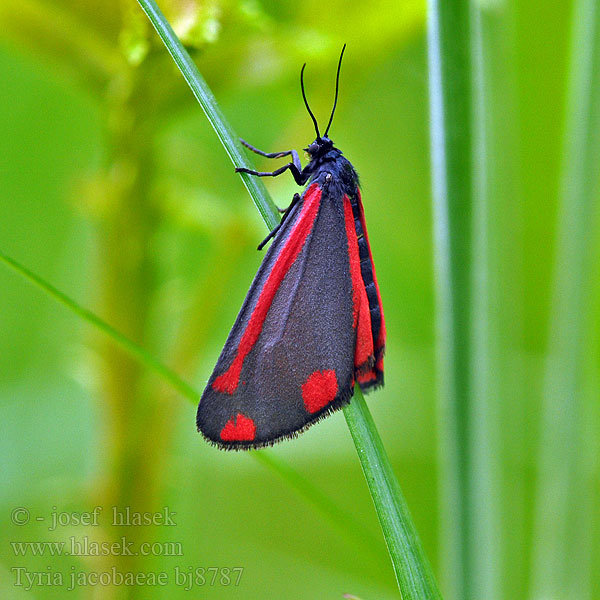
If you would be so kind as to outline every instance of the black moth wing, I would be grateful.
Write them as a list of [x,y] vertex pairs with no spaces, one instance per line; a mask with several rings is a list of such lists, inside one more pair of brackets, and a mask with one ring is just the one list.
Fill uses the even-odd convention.
[[[199,404],[197,415],[197,429],[211,442],[224,449],[258,448],[295,435],[347,402],[353,393],[355,331],[353,327],[352,285],[341,189],[324,185],[325,172],[305,190],[300,201],[293,208],[272,242],[254,279]],[[261,295],[275,284],[276,288],[258,336],[243,360],[239,377],[229,377],[237,382],[234,390],[224,391],[220,383],[229,374],[242,346],[247,345],[248,331],[260,320],[257,308]],[[305,240],[288,270],[282,273],[281,262],[287,251],[308,228]]]

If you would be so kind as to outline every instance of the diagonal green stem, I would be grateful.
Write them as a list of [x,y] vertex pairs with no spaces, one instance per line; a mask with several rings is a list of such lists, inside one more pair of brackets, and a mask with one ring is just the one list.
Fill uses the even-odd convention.
[[198,402],[198,393],[174,372],[154,357],[143,348],[125,336],[92,312],[86,309],[65,294],[13,259],[0,251],[0,261],[14,270],[86,321],[105,333],[117,344],[129,354],[150,370],[155,372],[168,381],[175,389],[194,402]]
[[[251,168],[248,163],[238,137],[234,133],[219,107],[213,94],[189,54],[185,49],[154,0],[137,0],[155,28],[201,106],[220,140],[232,161],[235,167],[242,167]],[[280,219],[278,211],[261,180],[241,172],[242,179],[255,204],[270,230],[277,225]]]
[[356,384],[353,401],[344,409],[344,414],[351,433],[383,532],[401,593],[404,600],[418,600],[441,599],[433,573],[424,553],[407,505],[374,422],[360,389]]
[[[440,597],[431,571],[422,550],[411,518],[373,421],[361,393],[357,391],[352,402],[343,411],[355,444],[380,521],[400,588],[404,600],[426,600]],[[212,94],[195,65],[159,9],[154,0],[137,0],[151,21],[203,108],[206,115],[236,166],[246,166],[237,138],[225,120]],[[245,176],[244,182],[268,226],[272,228],[279,220],[273,204],[262,185],[258,186],[258,181]]]

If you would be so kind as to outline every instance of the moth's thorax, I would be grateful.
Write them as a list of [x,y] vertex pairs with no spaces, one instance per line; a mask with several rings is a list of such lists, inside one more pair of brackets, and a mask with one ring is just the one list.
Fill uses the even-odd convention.
[[337,148],[333,148],[325,154],[312,160],[309,166],[311,173],[310,181],[318,181],[324,191],[337,195],[343,196],[345,194],[351,197],[355,195],[359,182],[358,176],[351,163],[343,156],[341,151]]

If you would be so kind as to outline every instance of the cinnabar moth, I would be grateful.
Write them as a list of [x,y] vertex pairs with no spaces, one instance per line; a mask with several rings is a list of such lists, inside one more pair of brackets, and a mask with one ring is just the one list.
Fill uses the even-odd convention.
[[284,438],[293,437],[347,403],[353,395],[355,382],[366,392],[383,384],[383,357],[385,345],[385,326],[380,296],[367,235],[357,172],[328,136],[337,103],[340,70],[345,44],[338,63],[334,104],[324,136],[320,135],[317,122],[307,102],[303,82],[304,65],[301,72],[301,86],[304,102],[315,127],[317,138],[305,149],[311,160],[303,169],[296,150],[272,153],[263,152],[242,141],[247,148],[267,158],[292,157],[291,162],[272,172],[259,172],[243,168],[235,170],[257,176],[276,176],[289,169],[298,185],[309,184],[301,195],[295,194],[281,221],[260,245],[259,250],[269,239],[274,238],[255,277],[200,401],[197,414],[197,427],[207,440],[222,449],[250,449],[270,445]]

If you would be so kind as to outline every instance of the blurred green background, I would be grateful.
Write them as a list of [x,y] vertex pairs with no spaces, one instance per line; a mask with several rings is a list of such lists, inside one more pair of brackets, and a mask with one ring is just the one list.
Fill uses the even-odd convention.
[[[399,597],[392,569],[343,415],[337,414],[301,436],[267,451],[309,480],[347,515],[341,527],[295,489],[292,482],[245,453],[222,453],[206,444],[195,430],[195,407],[125,355],[109,340],[8,269],[0,267],[1,592],[5,598],[64,598],[73,572],[167,572],[169,586],[75,585],[71,598],[340,598],[347,592],[367,600]],[[201,392],[262,257],[255,249],[266,230],[214,132],[135,1],[3,0],[0,10],[0,203],[0,248],[162,359]],[[302,149],[314,136],[299,93],[299,69],[305,60],[307,95],[320,122],[325,122],[332,102],[336,61],[342,44],[347,43],[338,108],[330,135],[358,170],[388,328],[385,388],[367,399],[443,592],[453,599],[441,522],[447,500],[440,486],[440,421],[436,391],[435,298],[430,180],[426,10],[423,1],[281,3],[270,0],[170,0],[159,3],[193,56],[236,132],[263,150]],[[486,19],[495,192],[490,202],[491,234],[486,246],[493,297],[488,317],[493,335],[492,386],[487,402],[490,429],[488,473],[493,493],[485,502],[493,526],[480,554],[489,557],[489,598],[541,598],[539,579],[561,550],[543,523],[545,464],[539,446],[565,418],[576,418],[575,436],[565,439],[583,474],[551,521],[559,526],[573,577],[549,590],[545,598],[600,598],[598,419],[598,226],[594,211],[587,229],[584,311],[569,316],[581,324],[575,416],[546,410],[551,364],[552,297],[561,298],[555,281],[561,171],[572,3],[488,0],[475,3]],[[48,556],[20,555],[14,542],[63,542],[72,538],[99,541],[159,542],[155,554],[169,553],[165,542],[179,542],[178,556]],[[112,527],[109,520],[111,507],[174,512],[176,526]],[[175,570],[244,567],[239,585],[196,581],[192,592],[175,582]],[[104,507],[98,527],[66,524],[49,531],[53,512],[74,515],[97,507]],[[285,206],[296,189],[291,176],[265,182],[278,205]],[[31,521],[20,527],[10,520],[14,508],[27,508]],[[55,572],[63,575],[64,585],[48,585]],[[24,573],[43,573],[30,585]],[[268,161],[252,156],[261,170]]]

